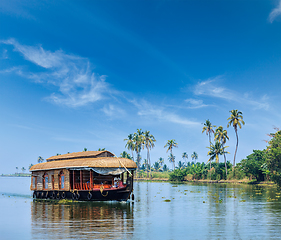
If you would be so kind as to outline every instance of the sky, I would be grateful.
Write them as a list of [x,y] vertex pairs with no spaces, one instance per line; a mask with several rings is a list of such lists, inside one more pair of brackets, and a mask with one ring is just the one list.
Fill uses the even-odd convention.
[[[209,143],[208,136],[202,132],[203,124],[208,118],[214,126],[222,126],[227,130],[230,139],[227,143],[229,153],[226,158],[232,163],[236,144],[235,133],[233,127],[227,127],[230,110],[237,109],[243,113],[245,124],[238,132],[239,144],[236,161],[241,161],[255,149],[264,149],[267,145],[268,133],[274,132],[274,127],[281,128],[281,94],[281,0],[190,0],[182,1],[138,0],[70,1],[1,0],[0,6],[0,174],[17,172],[15,167],[28,169],[30,164],[36,164],[39,155],[45,159],[57,154],[105,148],[119,156],[125,149],[124,139],[138,129],[147,130],[156,138],[155,146],[151,151],[152,164],[162,156],[170,169],[172,165],[167,160],[168,154],[164,146],[168,140],[173,139],[179,144],[173,151],[177,162],[182,160],[182,153],[187,152],[190,162],[193,151],[198,152],[198,162],[206,162]],[[146,158],[146,151],[142,150],[142,159]]]

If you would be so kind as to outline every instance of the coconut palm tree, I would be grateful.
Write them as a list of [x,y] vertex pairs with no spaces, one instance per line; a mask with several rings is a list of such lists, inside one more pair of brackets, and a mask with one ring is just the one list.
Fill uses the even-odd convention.
[[227,132],[228,131],[224,130],[222,126],[219,126],[216,130],[214,136],[215,136],[214,140],[218,140],[222,145],[224,158],[225,164],[226,178],[227,176],[227,169],[226,158],[224,150],[224,144],[227,142],[225,141],[230,139],[229,138],[227,134]]
[[211,144],[211,146],[210,147],[206,147],[210,149],[208,153],[208,154],[210,157],[208,161],[209,163],[209,160],[211,164],[211,161],[215,159],[218,164],[219,162],[219,155],[222,155],[224,151],[223,150],[221,143],[218,141],[216,141],[215,144]]
[[195,160],[195,164],[196,162],[196,161],[198,158],[198,154],[194,151],[191,156],[192,160]]
[[45,160],[40,156],[39,156],[37,161],[39,162],[37,163],[41,163]]
[[178,163],[178,169],[183,169],[185,166],[184,162],[180,161]]
[[131,154],[129,154],[125,151],[123,151],[120,155],[121,158],[133,159],[132,158],[130,155]]
[[[216,126],[211,124],[211,123],[208,118],[205,122],[204,124],[203,122],[204,126],[202,131],[203,132],[201,133],[206,132],[206,135],[209,135],[209,138],[210,148],[212,143],[211,140],[211,134],[214,133],[214,129],[212,129],[216,127]],[[211,169],[211,161],[210,163],[210,171]]]
[[185,158],[185,163],[188,158],[188,155],[185,151],[182,155],[183,161]]
[[140,153],[143,148],[144,139],[143,132],[141,129],[137,129],[137,132],[133,135],[134,137],[133,138],[135,147],[134,151],[135,149],[137,156],[137,164],[138,168],[140,167],[140,163],[141,157]]
[[29,166],[29,171],[32,166],[33,166],[32,162]]
[[159,171],[161,168],[160,164],[158,163],[160,162],[155,162],[153,166],[153,167],[155,171]]
[[21,169],[23,173],[26,171],[26,170],[23,166]]
[[175,170],[175,157],[171,152],[170,155],[168,157],[169,163],[170,161],[173,165],[173,166]]
[[[149,149],[151,149],[155,146],[154,142],[156,142],[155,138],[151,133],[150,135],[150,131],[145,131],[143,136],[143,141],[145,148],[146,146],[147,152],[147,160],[149,165],[151,166],[150,156],[149,151]],[[148,167],[147,170],[147,176],[148,178],[150,174],[150,178],[151,176],[151,168],[149,169],[149,175],[148,173]]]
[[233,169],[235,166],[235,160],[238,147],[238,125],[241,130],[242,127],[241,122],[244,126],[245,122],[243,120],[242,112],[237,110],[232,110],[230,111],[231,115],[227,120],[229,120],[227,127],[231,126],[231,124],[234,128],[236,135],[237,140],[235,152],[234,156],[233,165]]
[[165,149],[167,146],[167,152],[170,151],[170,157],[173,157],[173,162],[172,160],[174,170],[175,168],[175,163],[174,159],[175,159],[172,153],[173,146],[174,147],[178,147],[178,145],[174,139],[170,140],[168,140],[164,147]]
[[98,151],[105,151],[107,149],[103,148],[99,148]]
[[216,126],[211,124],[211,123],[208,118],[205,122],[204,124],[203,122],[204,126],[202,131],[203,132],[201,133],[206,132],[206,135],[209,135],[209,141],[211,145],[211,134],[214,133],[214,129]]
[[133,153],[135,149],[134,139],[134,135],[133,134],[129,134],[127,139],[124,139],[124,141],[127,141],[125,147],[126,148],[131,151],[133,160],[134,162],[134,157]]
[[18,167],[16,167],[16,174],[18,174]]
[[164,158],[160,157],[158,161],[161,167],[163,166],[164,162]]

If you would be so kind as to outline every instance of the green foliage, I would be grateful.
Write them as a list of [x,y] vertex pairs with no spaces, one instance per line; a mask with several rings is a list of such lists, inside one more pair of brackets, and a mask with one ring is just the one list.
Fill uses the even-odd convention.
[[172,181],[183,181],[186,175],[185,170],[179,169],[175,169],[174,171],[169,174],[169,180]]
[[132,158],[130,155],[131,154],[129,154],[125,151],[123,151],[120,155],[121,158],[133,159]]
[[249,155],[239,163],[238,162],[236,170],[237,169],[244,172],[246,176],[250,176],[251,175],[257,179],[257,181],[264,181],[266,176],[266,173],[264,168],[266,161],[266,157],[267,155],[266,150],[253,150],[253,153]]
[[269,142],[267,157],[267,167],[270,172],[270,176],[273,181],[280,187],[281,187],[281,131],[279,131],[275,133],[274,136]]

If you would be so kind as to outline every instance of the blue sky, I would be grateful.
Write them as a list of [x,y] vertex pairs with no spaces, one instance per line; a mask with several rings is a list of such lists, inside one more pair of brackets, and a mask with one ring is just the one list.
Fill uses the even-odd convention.
[[[208,137],[202,133],[203,122],[208,118],[214,125],[226,127],[230,109],[242,110],[246,125],[239,131],[238,163],[255,149],[262,149],[266,147],[267,133],[273,132],[273,126],[281,127],[280,99],[281,53],[281,1],[274,0],[254,1],[211,1],[159,1],[30,1],[2,0],[0,4],[0,104],[1,115],[0,122],[1,130],[0,173],[14,173],[16,167],[28,167],[31,163],[35,164],[39,155],[45,158],[58,154],[81,151],[86,147],[89,151],[104,147],[118,155],[125,149],[124,139],[138,128],[151,131],[157,140],[155,148],[151,152],[152,163],[163,157],[168,165],[167,154],[163,146],[170,139],[175,139],[179,146],[174,152],[177,163],[181,158],[182,153],[187,151],[189,158],[194,150],[198,153],[200,162],[207,162]],[[230,126],[228,133],[230,138],[228,159],[232,162],[236,141],[234,131]],[[142,157],[146,158],[146,151],[142,151]]]

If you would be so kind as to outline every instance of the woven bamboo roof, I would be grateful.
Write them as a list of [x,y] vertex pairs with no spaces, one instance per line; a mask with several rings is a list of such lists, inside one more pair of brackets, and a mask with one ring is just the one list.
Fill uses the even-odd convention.
[[100,155],[105,155],[102,153],[107,153],[107,157],[115,156],[114,155],[114,154],[108,151],[85,151],[81,152],[76,152],[60,155],[53,156],[45,160],[49,161],[62,160],[70,159],[87,158],[98,157]]
[[55,169],[76,168],[81,168],[86,167],[84,168],[90,167],[97,168],[101,167],[102,168],[123,168],[124,166],[129,169],[136,169],[137,167],[136,163],[132,160],[125,158],[109,157],[91,158],[87,157],[87,158],[72,159],[66,160],[60,160],[52,161],[41,163],[34,165],[30,168],[30,172],[35,171],[52,170]]

